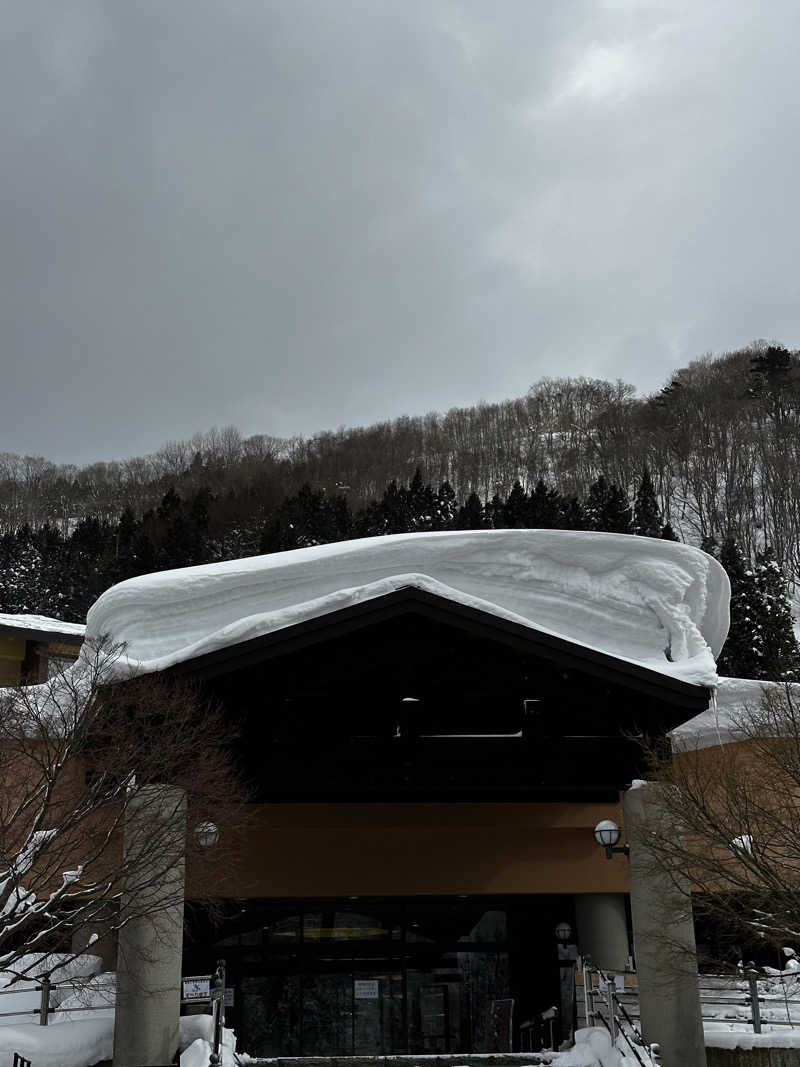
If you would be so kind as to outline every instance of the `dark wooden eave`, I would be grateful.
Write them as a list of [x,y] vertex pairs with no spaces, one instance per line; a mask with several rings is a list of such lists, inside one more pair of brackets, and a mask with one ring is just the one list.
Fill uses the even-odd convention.
[[542,656],[561,666],[582,671],[608,682],[626,687],[679,709],[675,725],[707,710],[711,689],[683,681],[569,640],[414,587],[408,586],[384,595],[316,616],[298,623],[179,663],[161,672],[166,676],[210,679],[338,637],[401,615],[413,612],[484,638],[504,643],[522,652]]
[[0,624],[0,637],[23,639],[30,642],[35,642],[43,644],[56,644],[73,646],[77,651],[83,643],[84,636],[52,630],[44,630],[27,627],[21,627],[5,624]]

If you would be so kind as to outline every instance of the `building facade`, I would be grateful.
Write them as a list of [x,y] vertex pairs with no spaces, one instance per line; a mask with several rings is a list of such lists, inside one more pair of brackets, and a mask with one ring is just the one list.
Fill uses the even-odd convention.
[[[219,872],[217,915],[194,906],[191,870],[187,873],[183,974],[208,974],[222,957],[227,964],[230,1021],[247,1051],[257,1056],[456,1054],[519,1050],[550,1007],[560,1008],[562,1036],[571,1031],[571,1009],[562,978],[575,954],[558,941],[555,928],[571,927],[571,945],[605,967],[624,968],[632,956],[627,864],[607,861],[591,833],[601,818],[623,823],[621,795],[643,773],[641,741],[657,742],[707,708],[716,678],[714,659],[727,629],[727,579],[715,560],[689,546],[610,534],[507,530],[375,538],[139,577],[108,590],[88,612],[87,637],[110,636],[117,651],[115,670],[190,680],[224,709],[238,736],[236,759],[252,790],[252,816],[238,832],[235,862]],[[135,1032],[137,1019],[119,1020],[116,1034]]]
[[627,918],[625,862],[607,863],[591,832],[603,817],[621,822],[620,792],[642,773],[639,737],[657,738],[707,707],[707,689],[650,674],[642,668],[410,587],[184,663],[168,672],[198,680],[240,726],[240,760],[255,790],[257,812],[240,845],[241,862],[220,885],[226,916],[216,924],[189,919],[183,969],[201,974],[217,956],[225,957],[233,996],[228,1015],[245,1049],[260,1056],[366,1055],[492,1052],[520,1049],[520,1027],[561,1002],[561,964],[555,927],[568,923],[581,950],[609,967],[625,967],[632,952]]
[[85,627],[44,616],[30,615],[0,614],[0,686],[14,686],[22,684],[33,684],[44,681],[55,672],[69,667],[77,657],[84,637]]

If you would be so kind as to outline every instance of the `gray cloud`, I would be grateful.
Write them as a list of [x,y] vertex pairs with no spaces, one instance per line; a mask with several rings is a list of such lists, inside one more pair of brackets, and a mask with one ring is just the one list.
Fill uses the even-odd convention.
[[794,51],[800,12],[790,0],[757,5],[718,0],[614,0],[560,4],[432,0],[170,0],[52,0],[6,0],[0,25],[0,233],[0,315],[3,368],[0,449],[81,461],[140,453],[215,424],[236,423],[244,433],[292,434],[517,394],[542,375],[623,376],[645,390],[660,386],[673,368],[704,352],[725,350],[766,335],[798,346],[795,189],[798,80]]

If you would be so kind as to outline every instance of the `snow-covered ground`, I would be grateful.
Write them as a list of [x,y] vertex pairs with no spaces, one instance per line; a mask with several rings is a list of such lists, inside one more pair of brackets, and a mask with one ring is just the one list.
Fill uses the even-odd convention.
[[541,530],[487,530],[396,535],[351,541],[136,577],[111,588],[90,608],[86,637],[126,644],[116,669],[151,672],[407,587],[413,587],[647,667],[700,686],[716,684],[715,659],[727,634],[729,585],[724,569],[710,556],[685,544],[615,534]]
[[[33,1067],[89,1067],[103,1060],[111,1059],[113,1052],[114,1009],[108,1015],[105,1010],[93,1014],[102,1018],[73,1018],[57,1020],[45,1027],[35,1023],[14,1024],[0,1029],[0,1067],[12,1067],[15,1052],[32,1061]],[[187,1016],[180,1019],[179,1043],[181,1067],[208,1067],[214,1023],[210,1014],[195,1016]],[[223,1035],[223,1052],[222,1067],[238,1067],[238,1063],[247,1063],[250,1057],[235,1058],[236,1040],[232,1030],[226,1029]]]
[[[21,957],[15,964],[16,972],[31,975],[26,979],[17,981],[12,985],[13,973],[0,970],[0,1028],[14,1026],[32,1021],[31,1011],[40,1007],[40,994],[36,989],[39,975],[50,974],[52,983],[75,982],[74,989],[79,990],[92,983],[102,967],[101,958],[87,953],[73,959],[68,956],[35,954]],[[62,1006],[62,1001],[73,993],[73,985],[61,987],[56,986],[51,993],[51,1005],[54,1009]],[[5,1033],[0,1029],[0,1038],[5,1039]]]

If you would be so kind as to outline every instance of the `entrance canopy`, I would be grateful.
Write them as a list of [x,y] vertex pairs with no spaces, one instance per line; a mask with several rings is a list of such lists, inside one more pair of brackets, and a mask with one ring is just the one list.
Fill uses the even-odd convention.
[[358,540],[143,576],[118,584],[102,596],[88,613],[87,638],[107,635],[126,646],[117,671],[156,672],[228,650],[233,647],[410,589],[535,634],[547,635],[639,667],[658,676],[704,687],[716,685],[715,658],[727,633],[729,587],[724,570],[710,556],[688,545],[616,534],[539,530],[491,530],[399,535]]

